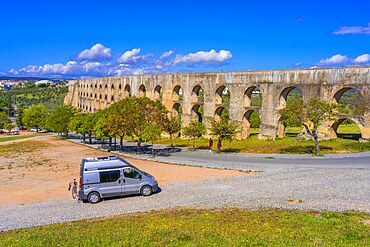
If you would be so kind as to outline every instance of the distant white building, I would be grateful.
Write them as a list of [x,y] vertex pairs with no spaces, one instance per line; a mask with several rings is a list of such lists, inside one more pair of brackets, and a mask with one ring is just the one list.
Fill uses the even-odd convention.
[[51,85],[55,85],[55,83],[51,81],[47,80],[41,80],[36,82],[35,81],[35,85],[37,85],[37,86],[41,84]]

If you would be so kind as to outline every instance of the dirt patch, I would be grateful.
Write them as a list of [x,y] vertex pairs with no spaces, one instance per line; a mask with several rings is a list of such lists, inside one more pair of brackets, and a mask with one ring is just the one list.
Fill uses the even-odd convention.
[[368,219],[364,220],[363,219],[363,224],[367,226],[370,226],[370,220],[366,220]]
[[287,202],[291,204],[299,204],[303,202],[302,200],[298,199],[288,199]]
[[[11,141],[2,143],[2,148],[8,152],[0,152],[0,180],[1,186],[0,205],[14,204],[12,203],[20,204],[58,198],[63,198],[72,196],[68,190],[68,183],[79,176],[80,159],[88,157],[106,156],[108,154],[102,151],[93,149],[85,146],[57,139],[56,137],[47,136],[42,137],[20,140],[16,142]],[[150,161],[145,161],[122,156],[130,163],[151,174],[157,179],[160,184],[178,181],[194,181],[212,178],[224,178],[243,174],[239,171],[229,170],[222,170],[176,165],[172,165]]]

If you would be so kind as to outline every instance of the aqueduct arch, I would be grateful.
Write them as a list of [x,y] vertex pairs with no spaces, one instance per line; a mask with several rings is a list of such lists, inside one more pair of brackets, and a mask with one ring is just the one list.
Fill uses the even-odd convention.
[[[181,118],[184,126],[188,124],[192,118],[193,108],[203,108],[202,121],[206,124],[213,118],[216,110],[221,106],[226,107],[219,99],[219,91],[224,92],[224,87],[230,91],[230,101],[227,106],[229,112],[230,120],[238,124],[243,130],[243,118],[246,112],[253,110],[259,111],[261,121],[259,139],[275,139],[279,131],[279,109],[286,104],[287,96],[293,88],[301,88],[302,98],[306,101],[315,97],[331,102],[339,98],[348,88],[356,88],[366,99],[370,98],[370,67],[347,67],[345,68],[280,70],[270,71],[223,72],[207,73],[173,74],[125,76],[98,78],[86,78],[69,82],[69,91],[65,99],[65,103],[86,110],[86,106],[93,111],[105,108],[112,103],[112,95],[114,101],[131,96],[141,97],[145,96],[155,100],[158,95],[157,85],[161,87],[162,102],[169,111],[182,108]],[[370,113],[368,109],[363,116],[362,138],[370,140]],[[253,106],[252,101],[253,92],[261,97],[261,102],[259,106]],[[123,86],[122,98],[119,94],[119,84]]]
[[[278,101],[278,109],[284,109],[288,103],[290,103],[294,101],[303,101],[304,97],[302,91],[299,87],[295,86],[288,86],[281,91]],[[286,126],[282,123],[281,118],[279,113],[278,116],[278,127],[277,136],[279,137],[283,137],[285,136],[285,132]],[[291,93],[295,93],[295,94],[292,98],[288,98]]]

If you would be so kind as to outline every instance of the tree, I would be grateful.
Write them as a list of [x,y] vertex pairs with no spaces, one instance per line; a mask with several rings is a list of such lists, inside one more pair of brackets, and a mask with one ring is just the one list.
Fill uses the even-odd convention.
[[325,121],[333,118],[336,113],[337,105],[328,103],[319,99],[315,97],[311,99],[307,102],[298,101],[291,104],[285,108],[279,111],[284,121],[291,119],[299,119],[300,123],[305,129],[308,135],[312,137],[315,142],[316,152],[317,155],[320,155],[319,141],[318,139],[317,130],[321,123]]
[[140,154],[140,147],[143,137],[145,128],[149,125],[153,125],[159,127],[159,122],[167,112],[164,106],[160,103],[149,99],[145,97],[141,98],[131,97],[120,101],[116,103],[117,107],[121,108],[119,111],[122,117],[123,121],[127,128],[127,132],[137,137],[138,139],[137,145],[138,149],[138,153]]
[[15,126],[12,122],[8,122],[10,123],[6,123],[4,126],[5,129],[8,130],[9,134],[11,131]]
[[7,124],[11,123],[11,119],[9,117],[5,112],[0,112],[0,129],[4,129]]
[[92,144],[92,136],[95,132],[95,125],[98,119],[98,115],[93,113],[86,113],[86,114],[83,119],[83,122],[81,126],[81,130],[85,133],[89,135],[89,144]]
[[120,101],[113,104],[108,108],[109,110],[107,116],[108,122],[107,120],[108,124],[107,126],[110,131],[111,132],[115,132],[120,138],[120,146],[122,152],[124,149],[123,143],[123,139],[125,135],[130,135],[130,133],[127,126],[127,117],[124,113],[125,109],[124,110],[123,105],[125,104]]
[[229,120],[222,119],[221,121],[217,122],[215,120],[211,120],[211,126],[210,131],[211,129],[211,135],[217,136],[220,140],[226,140],[224,139],[230,140],[235,137],[235,136],[237,132],[237,125],[232,122]]
[[17,116],[16,123],[18,127],[23,126],[24,126],[23,120],[24,112],[24,108],[19,108],[17,111]]
[[84,122],[87,115],[85,114],[87,113],[78,113],[72,117],[69,124],[69,128],[70,130],[83,135],[83,142],[85,143],[86,136],[86,132],[83,127]]
[[156,126],[152,125],[148,125],[144,130],[142,137],[145,141],[147,141],[151,142],[152,146],[152,154],[153,158],[155,156],[154,151],[154,141],[160,138],[162,131],[161,129]]
[[170,143],[171,147],[173,147],[172,136],[174,134],[180,132],[181,128],[181,123],[180,118],[176,117],[172,117],[167,115],[162,120],[160,124],[162,129],[162,130],[170,135]]
[[39,128],[40,127],[44,127],[46,122],[46,118],[48,114],[48,110],[47,109],[44,105],[40,104],[36,105],[33,105],[29,108],[24,110],[24,114],[23,121],[25,125],[27,128],[31,128],[33,127],[37,128],[37,133]]
[[111,149],[112,145],[112,139],[115,135],[116,137],[116,130],[110,128],[110,120],[108,117],[110,109],[108,108],[104,109],[97,112],[95,114],[96,123],[94,127],[94,130],[96,137],[103,139],[106,137],[110,138],[109,139],[109,150]]
[[58,133],[65,133],[67,136],[70,129],[69,124],[73,116],[77,113],[77,109],[73,108],[72,106],[68,106],[64,105],[65,106],[58,107],[51,111],[46,120],[46,127]]
[[184,127],[183,130],[183,135],[192,139],[193,141],[193,150],[195,147],[195,140],[196,138],[200,138],[202,136],[206,133],[206,128],[204,124],[200,122],[195,121],[191,121],[188,126]]

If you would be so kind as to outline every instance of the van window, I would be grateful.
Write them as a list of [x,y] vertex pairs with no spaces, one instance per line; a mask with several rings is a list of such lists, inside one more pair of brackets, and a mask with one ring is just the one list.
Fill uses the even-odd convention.
[[124,175],[126,178],[130,178],[139,179],[141,178],[141,174],[133,169],[131,168],[126,168],[128,169],[124,169]]
[[106,171],[98,173],[100,174],[100,181],[101,183],[108,182],[112,182],[117,181],[120,177],[120,171],[118,170],[114,171]]

